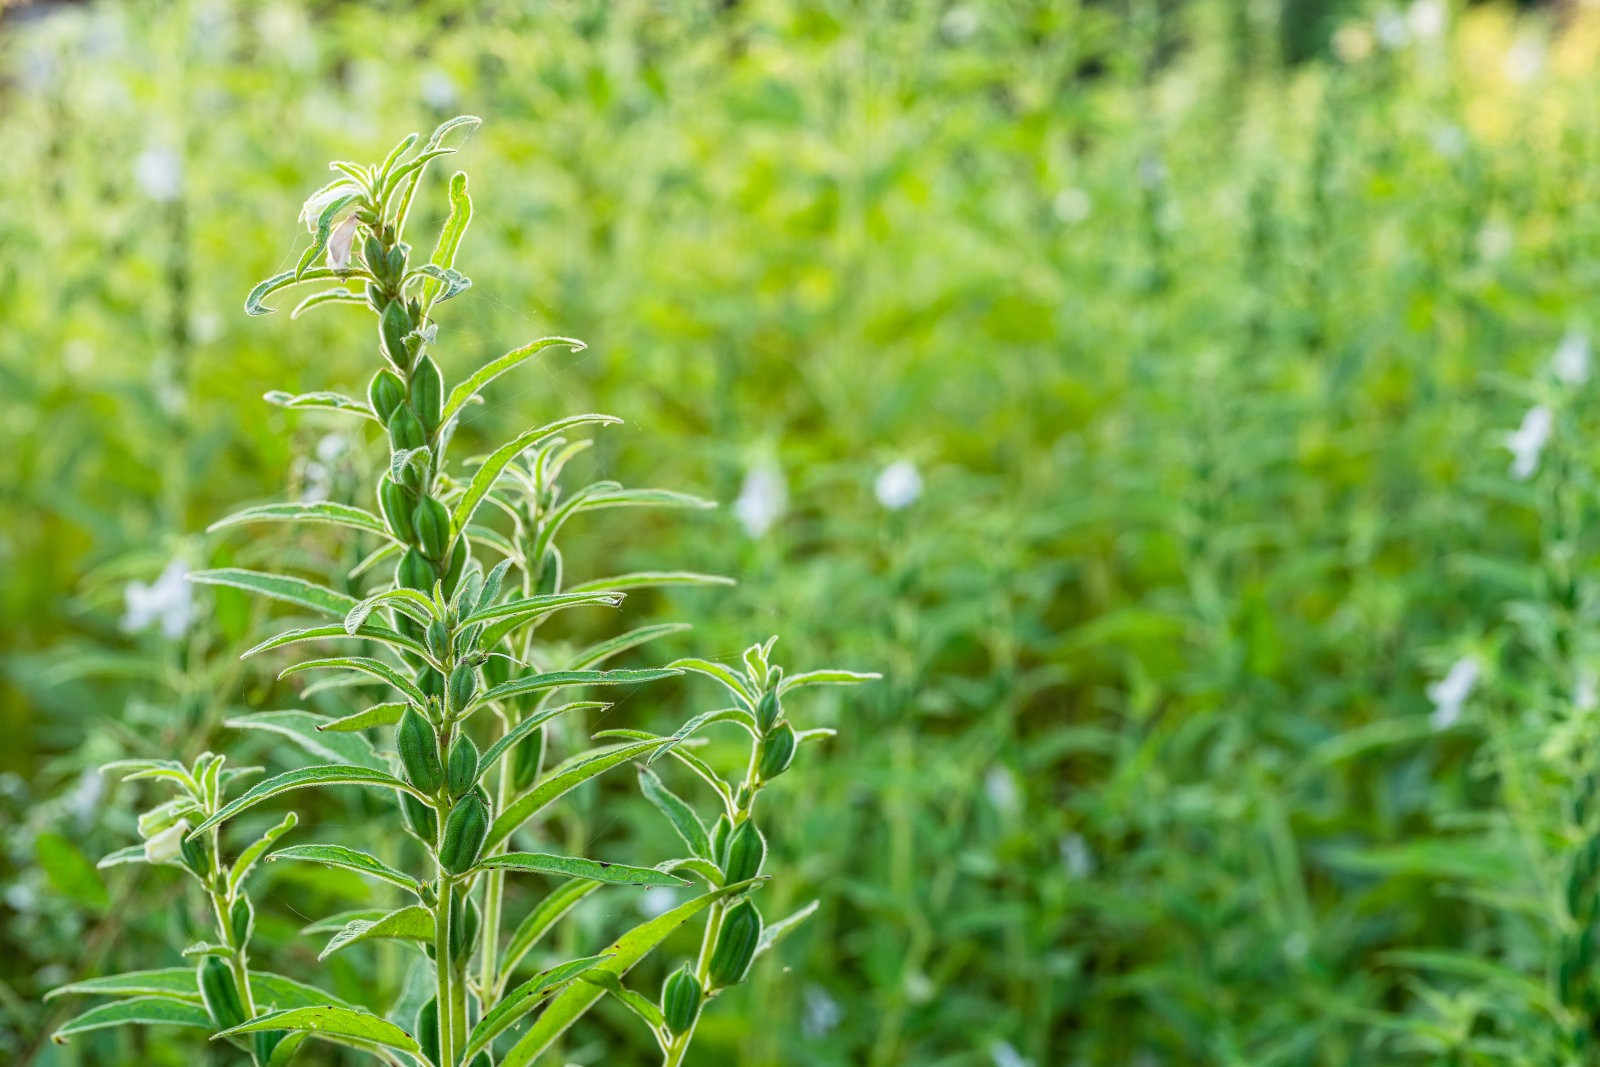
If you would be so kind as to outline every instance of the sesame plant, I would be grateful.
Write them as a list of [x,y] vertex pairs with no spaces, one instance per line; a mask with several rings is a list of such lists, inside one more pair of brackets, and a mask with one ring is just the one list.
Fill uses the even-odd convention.
[[[565,611],[615,606],[634,588],[727,584],[721,577],[682,571],[626,573],[568,584],[559,537],[576,514],[620,507],[706,507],[708,502],[680,493],[595,481],[570,490],[561,483],[569,462],[591,444],[570,434],[621,420],[580,413],[524,431],[461,469],[448,464],[448,447],[464,413],[490,382],[554,346],[583,347],[567,337],[538,339],[488,363],[448,390],[433,354],[436,310],[471,286],[454,262],[472,213],[464,173],[450,178],[448,215],[425,262],[403,236],[427,164],[456,150],[446,140],[479,123],[464,115],[444,123],[425,141],[409,135],[378,165],[333,162],[338,177],[308,198],[301,216],[313,238],[294,267],[259,283],[246,300],[248,314],[267,314],[272,293],[307,283],[331,283],[301,300],[293,316],[330,304],[362,304],[377,316],[381,361],[362,399],[332,392],[266,395],[285,409],[331,411],[378,425],[388,447],[372,510],[327,499],[252,506],[213,525],[212,530],[275,522],[330,525],[354,532],[366,553],[345,577],[359,595],[295,575],[230,567],[194,573],[192,580],[254,592],[318,618],[257,643],[247,657],[317,642],[355,642],[355,652],[290,661],[279,677],[314,672],[347,692],[383,691],[336,717],[295,710],[258,712],[230,723],[292,737],[315,762],[249,785],[261,768],[229,768],[223,755],[120,761],[107,769],[175,788],[138,823],[145,842],[118,851],[107,862],[177,865],[199,884],[215,920],[215,937],[184,950],[195,964],[75,982],[56,993],[115,997],[58,1028],[56,1039],[128,1022],[196,1027],[246,1051],[258,1067],[286,1065],[308,1041],[328,1041],[395,1065],[530,1064],[608,992],[648,1023],[669,1065],[683,1062],[703,1003],[744,980],[754,960],[816,907],[765,924],[752,894],[765,883],[766,841],[753,819],[761,788],[789,768],[799,744],[833,731],[794,729],[781,698],[804,685],[852,683],[876,676],[832,669],[787,675],[769,659],[775,638],[747,650],[738,669],[694,658],[651,669],[607,669],[608,660],[686,627],[671,623],[641,626],[580,649],[544,638],[541,627]],[[318,958],[379,940],[415,948],[427,996],[383,1015],[296,979],[251,968],[256,909],[247,878],[263,862],[309,864],[355,872],[404,893],[405,904],[331,916],[307,929],[333,932]],[[688,854],[647,866],[521,847],[558,800],[607,771],[636,761],[647,799],[663,813]],[[251,809],[293,791],[352,785],[394,796],[393,825],[414,843],[399,849],[369,833],[370,851],[333,842],[281,843],[299,822],[293,811],[233,852],[226,831]],[[576,739],[575,719],[608,704],[561,698],[577,687],[637,686],[688,673],[707,675],[725,686],[735,703],[694,716],[669,735],[613,728],[593,735],[597,744],[554,759],[550,751]],[[540,943],[580,901],[606,886],[682,887],[695,882],[704,890],[575,959],[549,960]],[[668,978],[658,1004],[624,985],[626,974],[679,927],[704,915],[700,957]],[[695,753],[701,731],[724,723],[747,732],[750,743],[742,780],[730,783]],[[651,767],[665,756],[705,780],[722,806],[710,829]],[[508,913],[506,878],[530,876],[555,879],[554,888],[524,915]]]

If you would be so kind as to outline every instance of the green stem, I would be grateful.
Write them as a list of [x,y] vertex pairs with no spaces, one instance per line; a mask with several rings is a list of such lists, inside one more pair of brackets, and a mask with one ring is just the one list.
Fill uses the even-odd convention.
[[[504,884],[504,870],[490,870],[486,876],[483,923],[481,930],[481,948],[480,992],[484,1000],[484,1010],[498,1000],[502,985],[497,974],[498,937]],[[497,776],[495,812],[503,811],[510,802],[510,778],[507,767],[509,759],[502,759],[494,770]],[[494,855],[503,850],[508,842],[502,841],[489,849],[487,855]]]
[[455,1067],[455,1045],[452,970],[450,959],[450,916],[451,886],[446,879],[441,878],[438,896],[435,906],[435,936],[434,943],[436,968],[438,1029],[439,1033],[439,1062],[442,1067]]

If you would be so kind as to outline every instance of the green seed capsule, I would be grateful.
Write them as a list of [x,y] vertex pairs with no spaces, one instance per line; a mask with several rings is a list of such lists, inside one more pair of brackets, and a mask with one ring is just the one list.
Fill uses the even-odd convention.
[[425,644],[432,655],[437,659],[442,659],[446,657],[449,651],[449,636],[448,629],[442,620],[434,619],[429,623],[425,635]]
[[229,920],[235,946],[241,946],[248,943],[253,932],[254,918],[254,907],[249,897],[240,896],[230,908]]
[[781,775],[792,763],[796,745],[796,736],[792,727],[787,723],[783,723],[767,734],[761,743],[758,769],[761,779],[769,780]]
[[397,731],[397,745],[406,778],[420,791],[427,794],[437,793],[444,781],[443,769],[440,761],[435,733],[431,725],[409,705],[403,715]]
[[724,856],[728,838],[732,828],[728,815],[724,814],[719,816],[710,834],[709,841],[711,848],[711,856],[719,861]]
[[449,566],[442,579],[443,594],[448,598],[453,596],[458,583],[465,568],[469,553],[468,540],[464,530],[455,540],[455,548],[452,553]]
[[388,251],[385,265],[386,277],[392,280],[397,280],[403,277],[406,263],[407,251],[404,246],[397,244]]
[[548,551],[541,563],[537,585],[537,591],[539,595],[552,595],[560,591],[562,576],[562,562],[559,552],[553,548]]
[[680,1034],[688,1030],[693,1024],[699,1011],[703,991],[690,966],[686,963],[665,980],[661,997],[661,1007],[664,1020],[669,1031],[674,1034]]
[[431,434],[439,425],[442,412],[443,390],[442,375],[436,363],[429,356],[422,356],[413,371],[410,384],[410,396],[411,406],[424,428]]
[[488,807],[476,791],[468,793],[455,803],[446,818],[439,855],[439,861],[444,870],[451,874],[461,875],[476,862],[488,831]]
[[380,325],[380,335],[384,353],[395,365],[403,370],[409,369],[409,356],[404,343],[405,336],[411,331],[411,321],[405,309],[399,301],[391,300],[383,310]]
[[757,724],[761,733],[766,734],[783,713],[776,689],[772,689],[763,694],[757,705],[756,712]]
[[392,414],[404,401],[406,397],[405,385],[399,377],[388,369],[381,369],[375,375],[369,384],[368,394],[369,402],[382,423],[387,424]]
[[396,568],[396,581],[399,586],[416,590],[427,594],[431,593],[437,574],[432,564],[414,547],[409,547]]
[[453,670],[449,678],[448,688],[450,707],[453,713],[459,714],[471,704],[478,692],[477,669],[468,663],[459,663]]
[[406,451],[422,447],[426,442],[426,434],[421,424],[408,405],[402,404],[395,408],[391,414],[388,426],[392,448],[396,452]]
[[428,696],[434,698],[441,698],[444,692],[444,679],[441,673],[430,667],[420,671],[417,680],[418,687]]
[[744,979],[749,969],[761,936],[763,925],[760,914],[753,902],[746,898],[730,909],[725,918],[709,966],[709,979],[713,988],[722,988],[736,984]]
[[727,885],[744,882],[758,875],[765,860],[767,848],[763,835],[753,822],[746,820],[730,837],[727,844],[727,854],[723,864]]
[[541,772],[545,743],[545,733],[542,727],[534,730],[515,745],[511,754],[511,777],[514,791],[521,792],[531,787]]
[[451,902],[451,917],[450,940],[452,962],[459,966],[465,964],[470,958],[476,945],[481,920],[477,906],[470,898],[464,900],[459,890],[454,890]]
[[440,1035],[438,1021],[438,1006],[436,997],[427,1001],[418,1011],[415,1023],[416,1040],[431,1063],[438,1066],[440,1051]]
[[230,967],[224,960],[216,956],[205,956],[198,965],[198,983],[207,1012],[220,1029],[228,1029],[243,1023],[247,1017],[244,1011]]
[[477,747],[469,736],[463,733],[452,744],[446,763],[446,782],[448,790],[453,797],[458,797],[468,792],[476,782],[478,773],[480,755]]
[[258,1031],[253,1034],[253,1048],[256,1062],[263,1065],[268,1063],[274,1050],[287,1035],[287,1031]]
[[437,841],[437,817],[434,809],[422,800],[407,792],[401,792],[400,797],[402,809],[407,825],[415,835],[431,847]]
[[388,527],[400,541],[409,544],[415,540],[415,531],[411,514],[416,504],[416,498],[414,494],[385,475],[379,482],[378,497],[381,511]]
[[442,560],[448,545],[450,530],[450,516],[444,504],[431,496],[424,496],[411,515],[418,543],[424,555],[433,560]]
[[179,851],[183,862],[192,872],[203,877],[207,874],[208,866],[205,848],[200,839],[185,836],[180,842]]

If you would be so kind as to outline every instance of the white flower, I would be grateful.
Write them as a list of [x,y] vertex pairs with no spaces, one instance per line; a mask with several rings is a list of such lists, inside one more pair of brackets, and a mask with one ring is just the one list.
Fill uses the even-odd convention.
[[822,988],[816,985],[808,985],[803,992],[804,1006],[803,1011],[802,1028],[808,1037],[817,1038],[825,1036],[837,1027],[843,1016],[842,1010],[837,1002]]
[[1527,85],[1538,77],[1543,67],[1545,55],[1543,44],[1536,37],[1524,35],[1512,47],[1506,56],[1505,71],[1509,80],[1518,85]]
[[1340,27],[1334,35],[1332,43],[1334,52],[1341,61],[1347,64],[1353,64],[1364,60],[1371,54],[1373,47],[1372,35],[1365,25],[1353,22],[1348,22]]
[[1019,791],[1013,774],[1005,766],[997,765],[989,769],[984,778],[984,792],[990,803],[1000,814],[1009,816],[1015,813],[1019,806]]
[[1378,42],[1383,48],[1391,50],[1402,48],[1409,42],[1410,32],[1406,18],[1392,8],[1385,8],[1377,14],[1374,23],[1374,31]]
[[153,863],[170,862],[180,854],[183,840],[189,829],[188,820],[180,819],[177,823],[147,839],[144,843],[144,854],[146,862]]
[[171,149],[162,145],[155,145],[147,148],[136,157],[134,165],[134,176],[142,191],[153,200],[166,203],[177,200],[182,193],[182,162]]
[[1459,721],[1462,705],[1476,684],[1480,669],[1478,662],[1474,657],[1466,656],[1457,660],[1443,679],[1429,686],[1426,693],[1435,706],[1431,716],[1431,722],[1435,729],[1445,730]]
[[967,41],[976,33],[980,23],[977,11],[968,6],[957,6],[948,10],[941,20],[940,26],[943,34],[950,42],[959,43]]
[[1066,224],[1076,224],[1088,219],[1092,209],[1092,201],[1088,194],[1080,188],[1070,187],[1059,191],[1053,199],[1052,208],[1057,220]]
[[1494,261],[1505,257],[1513,249],[1515,239],[1510,227],[1499,221],[1489,221],[1481,227],[1477,236],[1477,249],[1480,257],[1486,261]]
[[448,75],[437,69],[431,69],[422,75],[420,93],[424,103],[435,110],[444,111],[451,109],[455,106],[458,96],[457,88]]
[[1093,873],[1095,865],[1094,857],[1085,838],[1079,833],[1067,833],[1062,836],[1058,845],[1062,862],[1069,876],[1078,879],[1086,878]]
[[1001,1040],[994,1040],[989,1047],[990,1057],[994,1067],[1031,1067],[1031,1061],[1024,1058],[1014,1046],[1008,1042]]
[[734,513],[750,537],[759,538],[785,513],[787,505],[787,489],[782,470],[772,461],[763,461],[752,466],[748,471],[739,495],[734,504]]
[[1517,431],[1505,436],[1505,446],[1514,454],[1510,472],[1516,480],[1526,480],[1536,472],[1542,451],[1549,439],[1553,425],[1553,415],[1550,409],[1542,404],[1528,410]]
[[1576,679],[1573,699],[1576,709],[1580,711],[1591,711],[1600,705],[1600,677],[1593,668],[1585,667],[1578,670]]
[[1414,0],[1407,11],[1406,19],[1412,33],[1419,39],[1437,38],[1443,32],[1446,18],[1445,4],[1440,0]]
[[1452,159],[1457,158],[1463,153],[1467,145],[1465,132],[1457,125],[1445,122],[1436,124],[1429,130],[1429,138],[1434,148],[1441,156]]
[[1551,365],[1555,376],[1565,384],[1575,386],[1584,384],[1588,380],[1590,361],[1590,345],[1587,334],[1575,329],[1565,335],[1553,355]]
[[344,218],[331,232],[326,249],[326,262],[331,269],[342,270],[349,266],[352,244],[357,232],[358,222],[356,216],[352,214]]
[[890,464],[881,472],[875,483],[875,494],[881,505],[890,510],[900,510],[915,502],[922,493],[922,481],[916,466],[908,460],[900,460]]
[[96,810],[105,792],[105,779],[95,768],[83,771],[76,785],[67,798],[66,806],[80,826],[88,826],[92,821]]
[[324,210],[336,200],[347,195],[360,194],[360,189],[352,181],[340,181],[310,196],[303,204],[299,219],[307,228],[308,232],[315,234],[318,222]]
[[315,448],[315,454],[320,461],[326,464],[331,464],[338,460],[346,451],[348,447],[348,442],[341,434],[331,433],[320,438]]
[[163,635],[175,641],[187,630],[194,616],[193,591],[188,579],[189,569],[181,559],[173,559],[153,584],[131,581],[125,589],[126,610],[120,626],[126,632],[137,632],[148,628],[152,623],[159,622]]

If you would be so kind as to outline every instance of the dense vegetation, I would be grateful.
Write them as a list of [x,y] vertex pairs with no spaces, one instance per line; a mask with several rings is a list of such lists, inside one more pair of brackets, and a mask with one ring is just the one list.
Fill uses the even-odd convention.
[[[5,822],[0,1058],[21,1063],[193,1063],[202,1041],[184,1030],[105,1030],[51,1047],[46,1035],[79,1006],[39,997],[65,980],[151,965],[203,936],[207,916],[176,873],[93,863],[139,837],[133,815],[161,796],[91,772],[109,759],[227,750],[276,772],[305,762],[291,741],[225,725],[251,708],[347,709],[348,692],[306,690],[237,654],[274,631],[274,609],[235,592],[187,585],[185,572],[283,560],[314,576],[354,567],[343,539],[320,531],[203,532],[241,502],[367,494],[387,446],[335,417],[263,404],[262,390],[365,389],[372,326],[332,313],[247,321],[238,308],[254,280],[295,265],[291,219],[329,157],[382,158],[399,131],[474,112],[472,278],[437,360],[454,380],[526,337],[575,335],[590,347],[540,356],[462,425],[460,455],[576,410],[627,415],[573,466],[578,475],[687,489],[725,506],[693,515],[619,512],[584,518],[569,569],[585,575],[671,566],[737,577],[736,588],[651,590],[629,598],[622,625],[694,621],[627,668],[688,654],[733,661],[752,638],[780,631],[783,662],[869,665],[886,676],[870,689],[820,691],[793,714],[840,735],[769,790],[777,915],[819,896],[824,906],[701,1022],[691,1063],[1582,1063],[1594,1020],[1596,670],[1596,407],[1588,364],[1600,260],[1600,16],[1592,6],[1318,5],[1194,4],[557,4],[529,13],[481,5],[230,5],[191,1],[12,13],[0,25],[0,293],[1,561],[0,816]],[[400,994],[410,951],[395,945],[314,960],[325,937],[300,928],[361,898],[359,880],[288,862],[263,867],[255,923],[271,965],[378,1009]],[[586,787],[549,828],[558,852],[645,858],[660,818],[622,777]],[[567,1036],[568,1062],[649,1062],[654,1044],[608,999]],[[715,698],[712,685],[674,678],[617,703],[606,726],[668,732]],[[592,951],[663,903],[596,897],[551,949],[565,959]],[[304,813],[358,844],[381,804],[337,792]],[[573,618],[573,649],[614,631],[616,619]],[[443,170],[418,204],[430,233],[443,218]],[[693,944],[638,969],[652,990]]]

